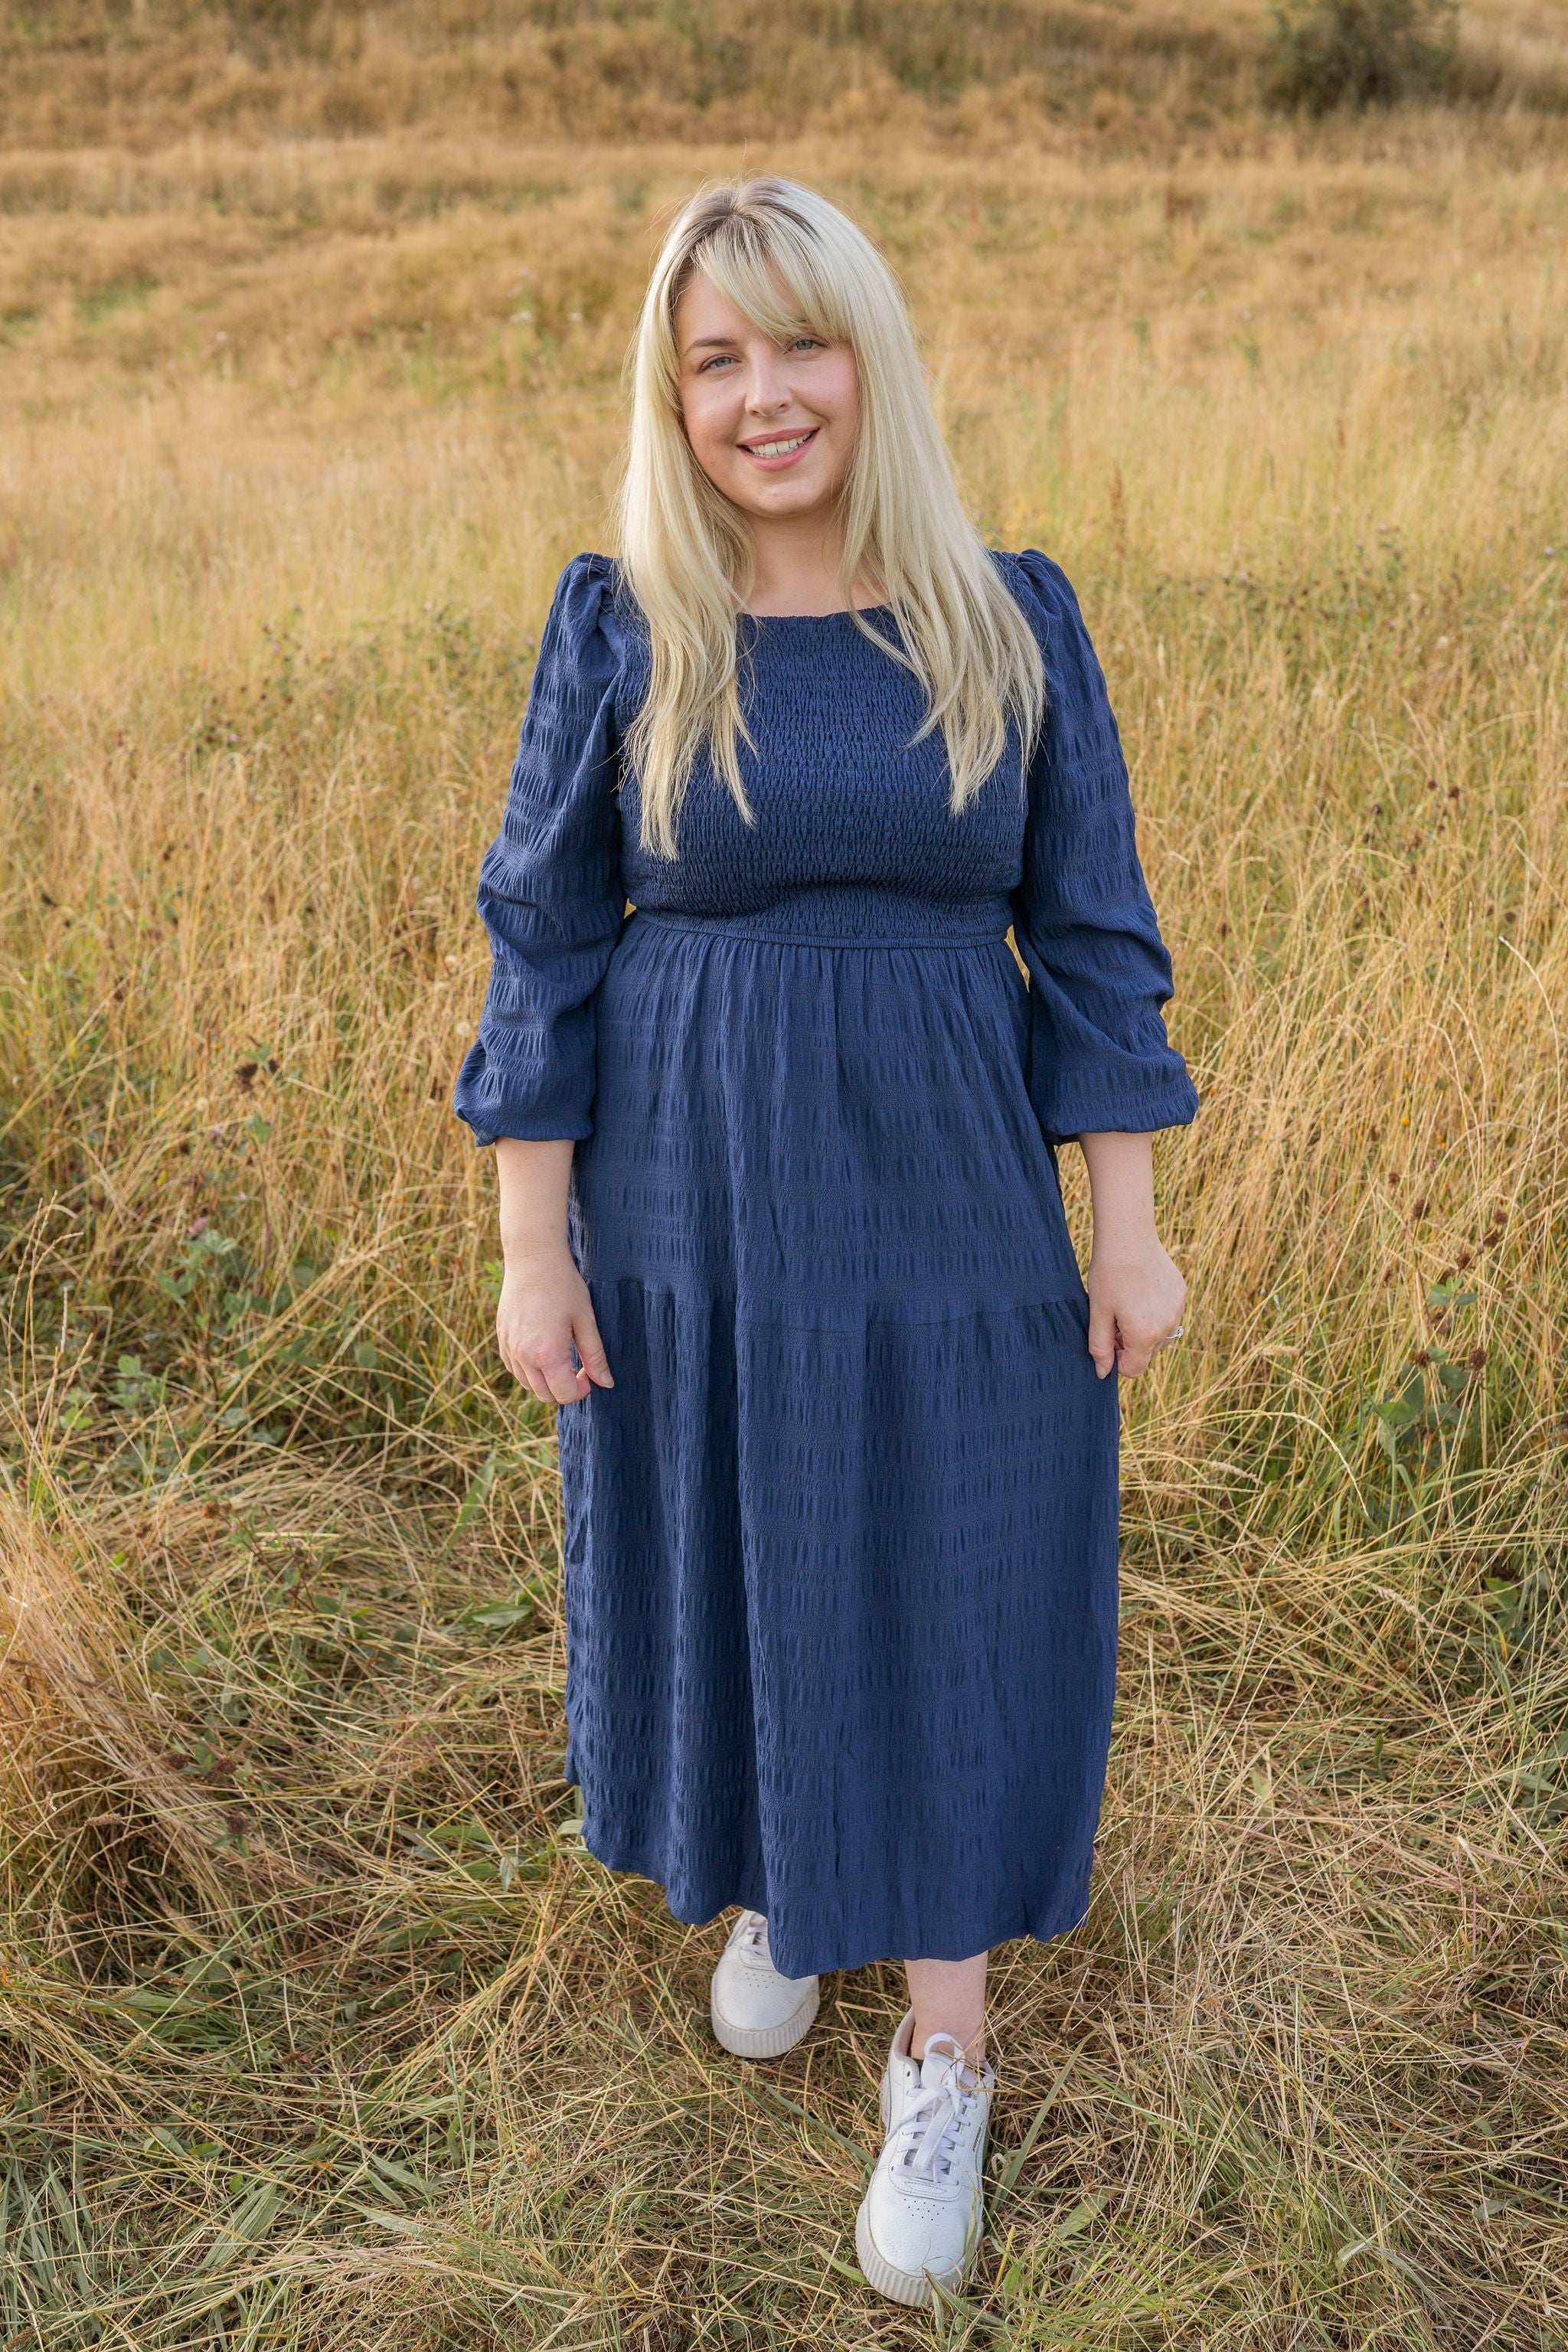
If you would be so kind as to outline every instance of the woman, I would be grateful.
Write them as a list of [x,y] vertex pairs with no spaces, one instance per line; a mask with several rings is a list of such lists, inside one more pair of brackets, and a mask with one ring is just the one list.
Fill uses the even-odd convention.
[[[498,1158],[505,1276],[497,1324],[502,1360],[557,1412],[566,1529],[568,1776],[583,1789],[584,1842],[605,1864],[653,1878],[684,1921],[743,1906],[712,1979],[713,2030],[742,2056],[776,2056],[810,2028],[823,1971],[901,1957],[910,1992],[881,2084],[886,2143],[858,2221],[861,2267],[883,2294],[912,2305],[965,2277],[978,2239],[985,2129],[994,2077],[983,2053],[986,1952],[998,1940],[1066,1931],[1083,1916],[1109,1739],[1117,1632],[1118,1385],[1178,1331],[1185,1289],[1154,1230],[1151,1133],[1193,1118],[1197,1097],[1161,1017],[1172,978],[1136,854],[1125,768],[1102,677],[1067,579],[1044,556],[989,554],[964,516],[893,278],[865,236],[817,194],[762,179],[700,194],[668,236],[641,312],[618,562],[582,555],[563,572],[542,640],[504,822],[479,883],[494,971],[456,1107]],[[1095,1222],[1087,1293],[1068,1243],[1055,1147],[1071,1139],[1086,1153]]]

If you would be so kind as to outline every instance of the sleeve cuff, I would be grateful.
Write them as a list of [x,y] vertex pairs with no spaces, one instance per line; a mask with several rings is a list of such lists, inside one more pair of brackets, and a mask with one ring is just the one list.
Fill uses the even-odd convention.
[[[500,1070],[478,1042],[466,1057],[456,1082],[452,1110],[471,1129],[476,1145],[484,1149],[501,1139],[542,1140],[582,1140],[593,1133],[592,1101],[595,1075],[591,1066],[579,1062],[574,1070],[551,1073],[544,1083],[518,1084],[519,1073]],[[546,1074],[529,1074],[536,1081]]]
[[584,1140],[593,1133],[592,1122],[585,1118],[574,1121],[563,1114],[553,1118],[521,1113],[507,1115],[502,1125],[495,1129],[479,1125],[459,1110],[456,1116],[469,1127],[475,1146],[485,1150],[504,1139],[534,1140]]
[[1137,1094],[1119,1093],[1113,1099],[1088,1086],[1080,1090],[1053,1090],[1050,1099],[1035,1103],[1045,1139],[1052,1143],[1068,1142],[1086,1133],[1115,1132],[1149,1133],[1188,1125],[1198,1116],[1199,1096],[1190,1078],[1185,1075]]

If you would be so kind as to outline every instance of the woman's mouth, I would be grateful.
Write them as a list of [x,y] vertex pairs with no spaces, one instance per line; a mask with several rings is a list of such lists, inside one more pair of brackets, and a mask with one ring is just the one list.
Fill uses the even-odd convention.
[[788,435],[779,434],[737,445],[741,451],[765,470],[780,470],[794,463],[815,439],[820,428],[811,428],[805,431]]

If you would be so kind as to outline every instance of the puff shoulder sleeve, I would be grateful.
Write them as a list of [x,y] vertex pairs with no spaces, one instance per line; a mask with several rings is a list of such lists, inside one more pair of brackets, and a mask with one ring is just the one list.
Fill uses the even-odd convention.
[[1137,853],[1127,768],[1107,688],[1073,590],[1058,566],[1032,550],[1008,563],[1009,583],[1042,644],[1047,713],[1030,764],[1022,879],[1012,898],[1015,936],[1030,981],[1029,1090],[1046,1138],[1055,1142],[1099,1131],[1147,1132],[1190,1122],[1199,1100],[1183,1058],[1169,1044],[1162,1009],[1173,993],[1172,970]]
[[615,698],[619,661],[611,567],[603,557],[582,556],[560,578],[542,640],[500,830],[482,860],[477,903],[490,940],[493,963],[477,1037],[458,1075],[454,1108],[482,1145],[502,1139],[581,1139],[591,1133],[595,1076],[595,996],[623,927],[626,901],[620,867]]

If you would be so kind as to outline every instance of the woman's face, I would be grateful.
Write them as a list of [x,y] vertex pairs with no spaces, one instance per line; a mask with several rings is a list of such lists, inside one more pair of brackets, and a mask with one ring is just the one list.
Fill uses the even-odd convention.
[[858,426],[860,386],[850,347],[803,333],[782,348],[731,305],[705,275],[695,271],[676,311],[680,404],[689,446],[704,473],[742,512],[758,520],[791,520],[832,511],[847,474]]

